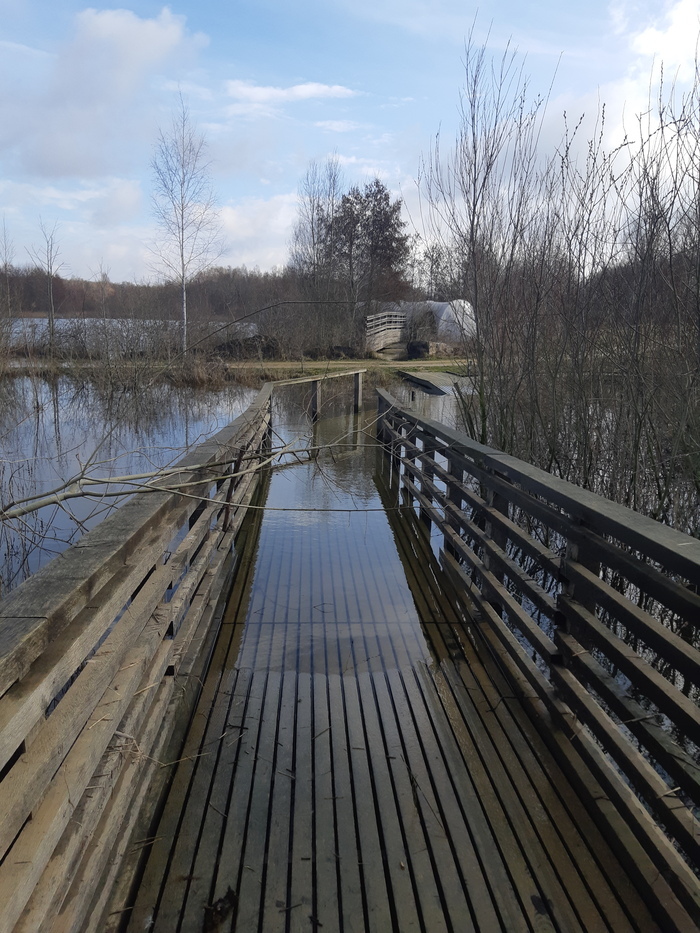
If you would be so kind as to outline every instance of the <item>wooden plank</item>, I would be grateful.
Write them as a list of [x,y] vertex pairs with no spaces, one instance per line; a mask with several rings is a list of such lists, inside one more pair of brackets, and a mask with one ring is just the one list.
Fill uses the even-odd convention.
[[[189,735],[178,762],[166,809],[160,821],[146,871],[130,921],[130,928],[139,929],[157,914],[158,922],[172,929],[177,923],[194,873],[192,867],[203,814],[217,818],[215,810],[207,815],[208,795],[208,783],[227,731],[228,697],[235,684],[236,672],[227,668],[224,662],[231,646],[236,644],[233,629],[228,627],[217,644],[212,664],[213,676],[207,677]],[[212,718],[209,713],[219,698],[216,715]],[[166,879],[168,887],[167,897],[163,897]]]
[[449,526],[442,522],[442,529],[453,550],[478,572],[480,587],[486,595],[503,608],[514,625],[545,660],[549,661],[558,654],[556,647],[549,637],[514,598],[503,583],[487,569],[484,563]]
[[[383,853],[395,917],[394,928],[409,931],[424,928],[436,931],[448,930],[442,897],[444,888],[452,882],[450,866],[444,864],[438,880],[433,866],[430,835],[434,822],[431,815],[427,821],[417,805],[414,785],[405,762],[405,752],[396,739],[395,711],[386,692],[375,692],[377,687],[382,686],[383,674],[359,671],[356,676],[364,720],[366,748],[375,791],[377,813],[383,842]],[[365,640],[362,648],[370,655],[378,647]],[[465,931],[471,929],[465,916]],[[369,627],[365,625],[362,629],[367,636]]]
[[[149,717],[139,730],[135,730],[133,749],[126,753],[120,752],[126,759],[113,786],[109,806],[102,810],[101,817],[93,832],[88,836],[89,843],[76,873],[67,875],[72,882],[54,923],[49,916],[43,927],[34,926],[25,911],[26,931],[51,930],[51,933],[71,933],[76,930],[82,930],[91,919],[88,913],[94,893],[95,878],[101,877],[99,902],[104,904],[110,892],[109,881],[119,865],[119,850],[115,851],[115,837],[122,837],[122,847],[126,847],[130,826],[137,816],[140,802],[146,794],[149,778],[159,766],[158,755],[168,735],[161,730],[160,724],[172,694],[172,684],[165,682],[157,689],[153,704],[148,707]],[[112,867],[106,878],[102,874],[109,859]],[[94,929],[101,929],[94,917],[91,924]],[[94,904],[93,911],[99,916],[102,911]],[[22,926],[17,926],[17,933],[22,930]],[[53,860],[48,866],[53,869]]]
[[570,598],[560,595],[558,603],[561,612],[568,622],[571,631],[586,649],[595,644],[625,675],[642,695],[648,698],[696,745],[700,745],[700,708],[661,674],[653,669],[644,658],[615,635],[589,611]]
[[[590,897],[598,904],[601,916],[614,931],[626,930],[631,922],[634,929],[657,929],[648,914],[639,910],[640,899],[609,850],[607,844],[575,795],[568,782],[523,715],[521,702],[509,695],[510,686],[500,669],[494,667],[489,658],[464,657],[466,664],[456,661],[465,645],[473,644],[471,638],[455,638],[451,630],[441,626],[432,628],[437,637],[453,638],[455,646],[451,652],[454,663],[441,665],[440,676],[445,676],[450,688],[440,691],[441,698],[451,695],[458,698],[463,685],[467,688],[469,700],[473,700],[476,687],[471,678],[476,678],[489,710],[501,725],[519,765],[509,767],[511,777],[537,822],[555,866],[572,861],[581,876],[585,892],[572,883],[568,890],[588,929],[596,928],[601,921],[585,905]],[[524,781],[518,775],[519,766],[525,769],[527,777]]]
[[[133,604],[127,609],[118,626],[114,629],[41,729],[32,748],[16,763],[5,780],[3,800],[0,804],[0,814],[6,811],[3,828],[7,834],[4,838],[0,828],[0,838],[7,847],[28,814],[40,799],[44,782],[53,774],[60,759],[60,749],[70,746],[92,713],[93,707],[122,662],[125,653],[144,630],[148,614],[163,592],[163,582],[168,570],[161,567],[161,573],[156,572],[142,589]],[[156,621],[150,628],[150,636],[142,640],[141,649],[151,645],[153,651],[165,630]],[[199,555],[198,570],[193,568],[190,580],[192,586],[196,585],[208,562],[208,549]],[[138,653],[138,664],[146,663],[142,653]],[[217,539],[211,537],[208,548],[214,548]],[[105,734],[105,728],[100,728],[98,733]],[[110,694],[107,704],[114,702]],[[107,717],[106,722],[111,722],[113,717]],[[123,696],[117,702],[124,704]],[[188,546],[186,538],[182,546]]]
[[[531,719],[539,728],[546,742],[550,742],[568,776],[587,805],[602,822],[608,821],[612,828],[608,837],[617,855],[656,917],[661,917],[669,930],[683,931],[692,922],[686,910],[693,916],[697,911],[691,891],[698,884],[689,878],[686,866],[639,804],[631,791],[623,784],[600,750],[579,727],[570,709],[557,698],[552,688],[506,628],[493,623],[497,620],[484,620],[477,623],[485,638],[507,666],[511,676],[516,684],[521,673],[527,672],[527,681],[545,701],[558,726],[563,729],[571,744],[570,750],[547,722],[536,716]],[[595,783],[599,788],[597,792],[592,789]],[[579,754],[578,764],[572,763]]]
[[[140,579],[160,554],[161,546],[159,542],[148,551],[139,550],[130,557],[129,564],[100,592],[97,606],[87,606],[76,618],[49,646],[36,661],[27,675],[7,692],[0,703],[0,768],[6,763],[33,726],[43,719],[48,704],[82,662],[128,599],[136,584],[134,570],[139,567]],[[185,537],[178,548],[177,559],[188,564],[192,554],[201,544],[202,537],[209,534],[207,549],[200,557],[198,567],[202,567],[208,553],[219,545],[219,536],[212,537],[208,531],[209,518],[217,506],[213,503],[202,515],[197,524]],[[192,572],[185,587],[170,607],[169,612],[179,604],[181,614],[186,608],[185,591],[195,589],[199,582],[197,573]],[[172,573],[177,573],[175,558],[165,570],[160,571],[164,591],[170,583]]]
[[611,709],[624,725],[649,751],[675,783],[700,806],[700,766],[642,706],[626,692],[614,678],[569,634],[559,631],[555,635],[556,642],[561,647],[566,666],[572,670],[578,680],[594,690]]
[[666,833],[677,840],[691,865],[700,865],[700,825],[686,804],[677,794],[678,788],[671,788],[620,731],[618,727],[567,669],[553,666],[551,672],[552,680],[565,701],[582,721],[587,724],[602,746],[644,800]]
[[[186,798],[192,773],[200,752],[207,723],[207,716],[196,715],[193,719],[185,744],[176,761],[169,764],[174,773],[167,803],[150,850],[150,854],[136,900],[129,918],[129,929],[142,929],[144,924],[151,924],[160,900],[164,874],[169,863],[170,852],[180,819],[181,809]],[[213,655],[212,670],[220,675],[224,659],[233,635],[233,627],[224,626]],[[210,703],[219,681],[212,676],[208,676],[204,684],[198,705]],[[172,884],[172,900],[177,899],[177,877]]]
[[562,564],[562,575],[574,585],[573,597],[579,602],[585,603],[587,597],[606,610],[635,636],[639,638],[661,658],[667,661],[686,678],[696,685],[700,685],[700,651],[631,601],[578,562],[567,559]]
[[[28,930],[40,929],[39,916],[51,909],[51,901],[60,884],[68,885],[73,877],[75,859],[80,856],[88,839],[94,848],[99,834],[95,834],[94,827],[106,803],[108,815],[102,817],[102,823],[107,819],[110,826],[119,826],[125,811],[119,809],[118,799],[125,799],[124,808],[128,808],[131,818],[135,820],[138,810],[127,792],[113,792],[115,782],[123,782],[120,775],[129,757],[120,745],[116,751],[107,750],[98,768],[99,778],[93,779],[81,802],[79,811],[71,822],[33,894],[29,909],[25,909],[22,920]],[[157,740],[160,747],[168,739],[175,713],[171,708],[166,715],[156,714],[151,716],[151,724],[142,735],[139,724],[148,712],[155,695],[153,687],[160,683],[159,696],[169,698],[173,691],[174,679],[169,677],[161,683],[166,668],[179,668],[178,658],[187,649],[197,628],[208,627],[210,618],[193,604],[187,620],[172,643],[162,643],[116,734],[137,744],[138,760],[155,761],[152,744]],[[212,581],[198,593],[197,599],[206,599],[208,609],[217,577],[217,561],[209,565],[208,577]],[[78,886],[73,902],[84,909],[89,886]],[[96,861],[91,857],[89,871],[94,876],[99,873]],[[224,555],[220,553],[218,563],[222,563]],[[133,773],[129,781],[137,780]]]
[[124,854],[119,861],[118,872],[109,890],[109,903],[105,908],[105,916],[100,917],[101,933],[120,933],[133,906],[132,893],[135,878],[144,865],[147,848],[143,841],[152,838],[157,828],[155,819],[161,810],[174,768],[167,764],[179,759],[187,728],[190,723],[218,637],[225,608],[225,598],[230,588],[231,576],[238,562],[229,553],[230,539],[228,534],[222,539],[223,565],[212,593],[212,603],[203,614],[186,650],[180,645],[181,630],[173,644],[174,693],[164,718],[171,725],[166,744],[153,754],[158,760],[158,766],[145,781],[146,787],[138,817],[128,831],[120,834],[124,839]]
[[[249,669],[234,668],[231,651],[227,660],[227,668],[234,671],[233,678],[220,681],[215,701],[209,712],[208,734],[224,736],[217,748],[218,756],[198,759],[195,776],[188,797],[186,819],[197,833],[196,841],[189,848],[191,863],[185,901],[181,911],[181,921],[184,929],[196,929],[201,927],[208,908],[220,898],[214,893],[219,871],[219,857],[222,836],[227,827],[227,821],[232,817],[231,784],[236,774],[240,757],[244,752],[247,735],[247,711],[253,674]],[[180,850],[184,850],[188,837],[181,832],[186,824],[181,824],[173,861],[169,868],[170,875],[176,875]],[[163,926],[167,916],[160,911],[159,921]],[[166,891],[170,891],[171,881],[166,879]],[[227,883],[221,896],[225,896],[228,889]],[[230,645],[235,651],[235,643]]]
[[[240,891],[241,877],[246,870],[243,856],[247,827],[250,816],[250,802],[254,778],[262,776],[262,770],[257,768],[256,756],[267,687],[267,678],[263,671],[247,668],[239,673],[241,688],[245,680],[249,691],[234,698],[230,721],[232,729],[238,728],[241,738],[236,742],[234,767],[228,772],[224,771],[216,775],[217,785],[214,790],[217,801],[223,803],[225,796],[225,822],[222,835],[218,842],[218,857],[214,869],[214,876],[208,904],[221,903],[230,889],[235,894],[237,911]],[[206,854],[204,849],[199,857],[203,858]],[[197,865],[196,874],[202,870]]]
[[[76,545],[59,555],[0,604],[0,696],[17,679],[21,677],[54,637],[60,633],[125,563],[136,547],[154,547],[156,541],[166,544],[174,532],[196,508],[196,500],[162,492],[153,492],[128,501],[82,538]],[[186,465],[218,460],[222,452],[221,444],[229,442],[254,426],[238,419],[230,427],[183,458],[176,466],[182,468],[180,479],[185,483],[199,476],[186,469]]]
[[[245,833],[241,847],[234,855],[235,861],[239,863],[237,885],[230,885],[237,894],[235,925],[240,930],[253,929],[257,924],[263,908],[264,888],[264,865],[267,852],[268,824],[270,817],[271,795],[275,765],[275,747],[277,731],[277,715],[281,697],[282,677],[278,671],[270,671],[264,677],[262,687],[264,691],[258,732],[254,746],[248,748],[254,759],[249,793],[244,802],[247,806],[247,815],[245,819]],[[231,840],[227,831],[220,855],[221,862],[232,862]],[[228,869],[225,874],[230,878],[235,877]],[[168,926],[160,926],[163,931],[170,930]],[[241,814],[236,805],[234,812]]]
[[[317,798],[315,782],[315,731],[313,695],[313,675],[311,671],[298,670],[294,755],[291,767],[294,777],[293,789],[294,793],[290,847],[290,869],[288,903],[289,927],[290,933],[305,933],[310,928],[317,928],[320,921],[316,891],[318,884],[316,877],[318,816],[315,811],[315,802]],[[332,889],[336,884],[336,878],[331,878]]]
[[[362,886],[365,895],[367,928],[371,931],[382,931],[394,928],[393,912],[395,908],[386,873],[377,811],[378,805],[367,753],[367,741],[363,726],[360,698],[355,673],[351,670],[341,676],[340,686],[346,729],[346,737],[357,828],[358,856]],[[344,860],[341,866],[341,875],[344,870],[345,860],[353,858],[354,845],[347,851],[341,845],[340,854]]]
[[[332,768],[332,741],[329,708],[328,677],[325,660],[325,626],[323,626],[324,648],[315,657],[312,678],[310,683],[313,712],[312,756],[313,766],[313,907],[312,912],[317,924],[332,928],[344,912],[341,897],[339,846],[338,842],[336,784]],[[362,921],[362,913],[360,909],[359,923],[355,921],[355,930]],[[353,894],[359,899],[359,883]],[[345,879],[347,885],[352,879]]]
[[[162,636],[160,629],[147,626],[141,634],[138,647],[123,655],[124,664],[104,693],[94,712],[91,727],[81,732],[69,754],[52,779],[31,821],[27,824],[0,868],[0,899],[4,905],[0,921],[0,932],[9,931],[21,912],[37,882],[114,732],[114,723],[120,720]],[[22,825],[21,815],[36,804],[37,785],[54,763],[46,748],[53,747],[59,736],[50,733],[50,741],[35,741],[24,768],[13,768],[12,783],[0,801],[3,822],[0,832],[7,827],[8,836],[16,826],[12,839]],[[63,718],[70,715],[72,708],[67,699],[47,722],[48,727],[60,712]],[[27,782],[25,790],[21,778]]]
[[[290,896],[290,860],[292,837],[292,822],[294,813],[296,776],[294,769],[295,727],[297,700],[297,673],[295,669],[286,669],[286,664],[282,670],[270,794],[270,805],[266,844],[266,853],[261,882],[264,891],[259,922],[267,933],[283,933],[292,915],[300,912],[304,905],[302,901],[294,902]],[[290,648],[290,642],[296,636],[292,626],[286,626],[286,650]]]

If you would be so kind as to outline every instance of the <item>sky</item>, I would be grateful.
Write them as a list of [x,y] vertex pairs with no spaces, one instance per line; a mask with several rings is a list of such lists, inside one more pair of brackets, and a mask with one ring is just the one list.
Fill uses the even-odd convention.
[[26,265],[44,242],[42,230],[55,231],[62,274],[90,279],[106,272],[112,281],[152,281],[157,274],[149,245],[157,234],[152,209],[152,158],[159,129],[167,129],[181,93],[194,123],[206,139],[226,246],[218,264],[268,270],[285,265],[297,209],[297,190],[310,162],[337,155],[347,187],[379,176],[394,195],[403,199],[410,230],[420,231],[416,178],[438,132],[447,146],[457,130],[467,36],[499,57],[509,44],[519,52],[534,93],[549,94],[548,119],[558,124],[562,115],[594,114],[603,100],[613,124],[646,107],[651,72],[660,64],[682,84],[692,78],[700,23],[700,0],[589,0],[584,4],[553,0],[494,0],[482,8],[467,0],[176,0],[168,6],[148,0],[125,0],[125,5],[88,6],[75,0],[0,0],[0,234],[15,265]]

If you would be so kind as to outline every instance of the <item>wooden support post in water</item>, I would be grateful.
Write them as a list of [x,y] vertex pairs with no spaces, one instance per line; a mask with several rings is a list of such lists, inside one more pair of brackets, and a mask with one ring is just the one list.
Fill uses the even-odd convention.
[[363,398],[363,372],[356,372],[354,375],[354,412],[357,413],[361,410]]
[[318,420],[321,400],[320,380],[314,380],[312,383],[311,406],[311,417],[314,422]]

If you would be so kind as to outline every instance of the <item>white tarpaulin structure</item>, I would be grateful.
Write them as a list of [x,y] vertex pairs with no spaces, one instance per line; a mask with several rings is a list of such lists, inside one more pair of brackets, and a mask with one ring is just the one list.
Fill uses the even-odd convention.
[[454,299],[446,302],[431,301],[415,302],[403,301],[382,305],[382,312],[400,312],[406,315],[406,324],[410,323],[412,319],[418,318],[430,313],[434,318],[436,329],[436,337],[438,341],[455,342],[474,336],[476,328],[472,305],[464,299]]

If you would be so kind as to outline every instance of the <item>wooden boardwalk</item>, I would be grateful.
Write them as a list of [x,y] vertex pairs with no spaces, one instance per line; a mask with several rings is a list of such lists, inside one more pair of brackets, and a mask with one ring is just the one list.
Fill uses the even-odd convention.
[[322,469],[304,464],[273,474],[257,547],[239,575],[130,917],[129,931],[307,931],[425,931],[648,931],[660,929],[542,741],[434,558],[423,528],[386,493],[367,491],[375,451],[361,450]]

